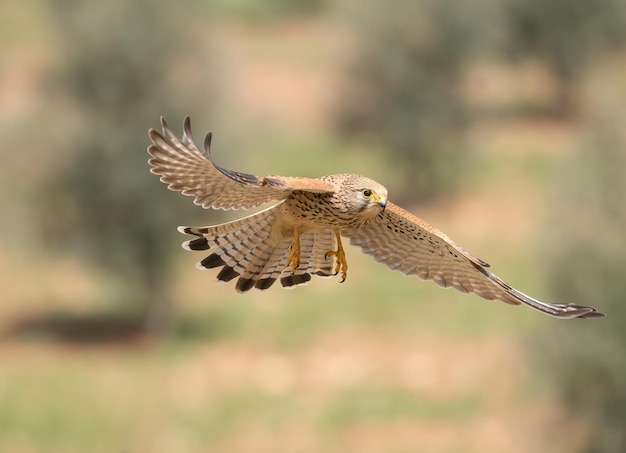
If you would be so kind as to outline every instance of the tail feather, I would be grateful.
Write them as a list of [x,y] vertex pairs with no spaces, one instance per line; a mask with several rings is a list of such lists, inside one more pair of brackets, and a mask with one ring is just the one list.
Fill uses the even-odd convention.
[[332,230],[303,233],[300,237],[300,263],[294,272],[288,264],[288,259],[293,237],[288,235],[282,238],[272,237],[272,230],[277,213],[277,205],[258,213],[239,220],[215,226],[195,227],[182,226],[178,228],[180,232],[196,237],[183,243],[183,248],[193,251],[210,251],[211,253],[196,265],[201,269],[221,268],[217,275],[218,280],[227,282],[237,278],[236,288],[240,293],[255,288],[262,290],[270,288],[278,279],[284,288],[308,283],[313,275],[328,277],[335,275],[335,256],[326,257],[326,253],[337,248],[335,236]]
[[197,237],[183,243],[183,248],[193,251],[211,251],[212,253],[200,261],[196,266],[201,269],[221,268],[217,276],[218,280],[227,282],[237,278],[236,288],[240,293],[255,288],[263,290],[267,289],[280,279],[283,286],[291,286],[308,282],[310,278],[310,263],[314,254],[314,240],[313,233],[301,236],[301,264],[292,276],[291,267],[287,265],[290,248],[293,238],[288,236],[281,239],[271,238],[273,225],[277,214],[276,205],[251,216],[221,225],[198,227],[180,226],[179,232]]
[[336,260],[334,256],[326,257],[327,252],[331,250],[336,250],[335,234],[330,230],[323,230],[302,234],[300,238],[301,266],[293,273],[282,272],[281,285],[287,288],[308,283],[313,275],[328,277],[335,275],[334,271]]
[[289,248],[292,241],[289,237],[276,244],[271,244],[267,241],[263,241],[256,245],[256,247],[250,249],[250,255],[255,258],[249,262],[245,270],[241,275],[235,288],[242,293],[254,287],[262,290],[270,288],[287,266]]
[[316,231],[314,234],[314,247],[312,253],[312,258],[309,265],[308,271],[312,274],[324,277],[330,277],[335,275],[335,269],[336,261],[335,256],[327,257],[327,252],[333,250],[337,250],[337,245],[335,235],[331,230],[326,230],[322,231]]

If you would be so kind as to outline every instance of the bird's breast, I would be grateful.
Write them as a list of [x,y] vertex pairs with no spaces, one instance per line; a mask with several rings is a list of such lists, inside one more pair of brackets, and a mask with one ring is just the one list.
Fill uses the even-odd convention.
[[303,230],[314,230],[322,228],[345,229],[363,228],[376,216],[366,215],[361,211],[350,210],[333,196],[333,194],[321,194],[306,192],[299,192],[295,191],[281,206],[281,216],[284,222],[298,227]]

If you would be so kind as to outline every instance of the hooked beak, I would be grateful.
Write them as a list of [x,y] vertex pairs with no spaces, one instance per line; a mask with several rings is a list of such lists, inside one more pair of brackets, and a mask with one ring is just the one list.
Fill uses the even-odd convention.
[[376,203],[383,209],[383,212],[386,206],[387,202],[386,196],[382,195],[375,199]]

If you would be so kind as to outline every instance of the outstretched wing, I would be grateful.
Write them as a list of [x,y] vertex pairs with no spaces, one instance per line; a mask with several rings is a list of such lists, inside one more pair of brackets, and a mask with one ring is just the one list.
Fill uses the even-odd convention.
[[162,133],[150,128],[149,135],[152,142],[147,151],[152,157],[149,161],[151,172],[161,176],[161,180],[172,190],[180,191],[185,195],[196,197],[193,202],[205,208],[226,209],[242,209],[255,207],[267,202],[284,200],[292,191],[299,190],[323,193],[333,192],[335,188],[331,183],[316,179],[296,177],[269,176],[264,177],[228,170],[215,165],[211,159],[210,151],[211,133],[206,135],[203,152],[194,143],[191,132],[190,118],[186,117],[184,123],[184,131],[181,139],[176,137],[162,117],[161,119]]
[[496,299],[512,304],[524,304],[549,315],[560,318],[581,318],[600,317],[604,315],[593,308],[569,304],[551,304],[534,299],[513,288],[490,271],[487,263],[475,257],[456,244],[441,232],[393,203],[387,203],[386,209],[373,221],[363,229],[345,230],[341,233],[350,239],[351,244],[358,246],[366,253],[372,255],[376,261],[384,263],[390,268],[426,280],[430,279],[442,287],[453,287],[462,292],[474,293],[488,300]]

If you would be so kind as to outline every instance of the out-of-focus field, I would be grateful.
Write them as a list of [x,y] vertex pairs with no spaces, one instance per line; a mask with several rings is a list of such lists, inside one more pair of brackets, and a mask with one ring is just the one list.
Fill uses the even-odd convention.
[[[106,341],[78,342],[42,331],[17,335],[14,326],[46,312],[90,315],[106,307],[116,288],[89,264],[76,258],[29,247],[28,226],[3,239],[0,260],[2,283],[0,358],[0,452],[347,452],[481,452],[573,451],[585,432],[584,426],[563,426],[562,409],[531,369],[526,344],[533,334],[558,322],[526,309],[465,295],[392,272],[350,247],[348,281],[317,279],[307,286],[286,292],[276,286],[269,291],[237,295],[231,285],[216,284],[213,272],[200,272],[193,267],[200,256],[180,251],[177,257],[175,295],[180,320],[170,340],[121,334]],[[458,193],[408,208],[493,265],[496,273],[520,289],[541,298],[546,295],[541,228],[557,230],[565,226],[545,223],[552,181],[577,134],[575,124],[544,119],[499,119],[489,115],[471,125],[470,138],[475,153]],[[275,126],[269,130],[306,138],[280,141],[259,128],[259,153],[240,165],[246,171],[321,174],[353,168],[385,183],[393,178],[377,150],[363,150],[364,161],[334,155],[334,150],[311,157],[297,145],[330,129],[326,113],[339,77],[334,70],[346,50],[334,43],[338,33],[330,24],[295,20],[285,23],[244,28],[226,23],[220,30],[223,53],[229,55],[233,81],[227,118],[245,112],[247,125],[262,118]],[[550,82],[532,65],[518,72],[480,64],[464,89],[469,98],[486,105],[500,105],[526,97],[531,100],[550,95]],[[39,49],[10,43],[0,87],[0,118],[5,122],[44,101],[36,97],[38,68],[46,62]],[[181,239],[173,227],[162,236],[176,249]],[[237,163],[237,156],[221,154],[217,144],[214,156]],[[212,125],[195,122],[198,137]],[[34,173],[42,171],[47,162],[32,162]],[[20,176],[5,174],[5,181],[18,184]],[[2,203],[12,202],[4,182]],[[24,213],[25,207],[9,207],[9,212]],[[4,150],[4,156],[29,150]],[[178,117],[169,120],[179,131]]]

